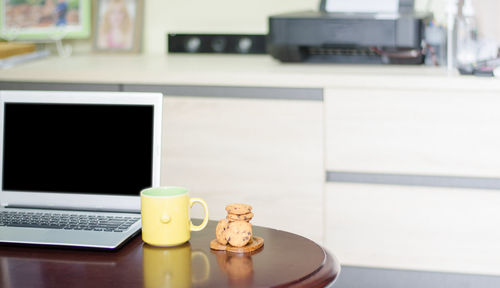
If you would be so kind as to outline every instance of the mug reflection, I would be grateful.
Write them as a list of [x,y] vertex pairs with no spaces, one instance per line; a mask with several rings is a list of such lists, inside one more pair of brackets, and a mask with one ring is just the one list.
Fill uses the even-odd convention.
[[[155,247],[145,243],[143,246],[143,264],[144,288],[169,287],[190,287],[194,284],[202,283],[208,279],[210,271],[210,267],[208,259],[204,252],[200,251],[192,251],[191,244],[188,242],[182,245],[174,247]],[[195,269],[193,269],[193,263],[195,263]]]

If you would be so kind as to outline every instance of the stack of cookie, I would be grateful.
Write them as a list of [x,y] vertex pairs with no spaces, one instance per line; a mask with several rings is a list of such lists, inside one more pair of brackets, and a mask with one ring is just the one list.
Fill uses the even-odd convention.
[[252,238],[252,225],[248,222],[253,218],[254,214],[251,212],[252,208],[250,205],[237,203],[233,204],[227,205],[225,209],[228,213],[226,218],[219,221],[216,230],[216,234],[217,242],[222,245],[226,245],[228,244],[234,247],[242,247],[248,244]]

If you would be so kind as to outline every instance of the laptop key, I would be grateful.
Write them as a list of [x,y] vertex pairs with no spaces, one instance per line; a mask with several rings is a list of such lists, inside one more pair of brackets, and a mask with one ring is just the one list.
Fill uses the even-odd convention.
[[6,226],[11,227],[17,227],[34,228],[44,228],[55,229],[59,229],[54,227],[46,225],[37,225],[17,223],[15,224],[10,224]]

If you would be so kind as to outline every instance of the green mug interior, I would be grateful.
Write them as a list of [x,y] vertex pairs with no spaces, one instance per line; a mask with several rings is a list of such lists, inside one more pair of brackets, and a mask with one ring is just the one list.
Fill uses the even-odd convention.
[[185,188],[181,187],[152,187],[154,188],[150,188],[143,190],[142,189],[141,195],[156,197],[160,197],[177,196],[182,195],[187,193],[189,191]]

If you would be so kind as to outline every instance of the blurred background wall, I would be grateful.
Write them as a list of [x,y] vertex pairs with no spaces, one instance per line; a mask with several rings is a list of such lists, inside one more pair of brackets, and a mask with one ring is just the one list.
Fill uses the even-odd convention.
[[[251,1],[233,0],[149,0],[145,2],[144,17],[143,42],[143,52],[150,54],[166,53],[166,33],[172,32],[197,33],[267,33],[267,19],[270,15],[295,11],[318,9],[320,0],[255,0]],[[432,11],[438,23],[446,23],[446,0],[415,0],[415,9],[421,11]],[[74,40],[76,53],[89,52],[91,48],[91,40]],[[492,2],[481,6],[485,9],[490,4],[499,5],[496,0],[475,0],[479,2]]]

